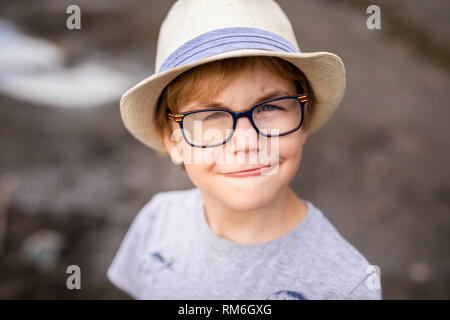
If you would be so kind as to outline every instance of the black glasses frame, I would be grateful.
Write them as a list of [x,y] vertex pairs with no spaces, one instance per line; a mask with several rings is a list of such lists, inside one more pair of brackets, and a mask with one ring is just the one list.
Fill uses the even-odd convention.
[[[240,118],[244,117],[248,118],[253,127],[259,134],[263,136],[270,137],[283,136],[294,132],[298,130],[302,125],[304,117],[304,107],[308,99],[306,94],[301,94],[299,95],[285,96],[272,99],[254,105],[248,109],[241,112],[234,112],[228,109],[220,108],[212,108],[189,111],[181,113],[176,114],[172,113],[168,113],[169,120],[174,120],[172,121],[177,122],[180,128],[184,139],[190,146],[200,148],[205,148],[214,147],[225,144],[230,140],[234,133],[236,128],[237,120]],[[233,122],[233,126],[231,135],[225,140],[221,143],[206,146],[193,144],[189,141],[185,135],[183,125],[183,121],[186,116],[194,113],[205,112],[207,111],[223,111],[228,113],[232,116]],[[299,103],[299,107],[301,108],[301,119],[299,124],[296,128],[281,134],[266,134],[260,131],[253,120],[253,111],[256,107],[275,101],[283,100],[285,99],[297,99]]]

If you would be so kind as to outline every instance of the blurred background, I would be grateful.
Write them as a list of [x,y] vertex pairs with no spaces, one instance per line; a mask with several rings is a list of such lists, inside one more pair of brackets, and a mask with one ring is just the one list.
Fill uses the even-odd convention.
[[[0,299],[115,299],[128,297],[107,280],[106,271],[137,211],[157,192],[194,187],[186,175],[167,158],[160,157],[132,137],[122,125],[118,103],[122,92],[153,73],[157,37],[160,24],[174,1],[122,1],[0,0]],[[342,103],[323,129],[308,138],[301,167],[292,184],[297,193],[320,208],[343,236],[364,254],[370,262],[380,267],[384,299],[450,299],[450,293],[450,58],[450,2],[443,0],[426,1],[410,0],[387,1],[341,0],[279,0],[280,4],[291,20],[302,51],[330,51],[339,55],[346,65],[348,86]],[[81,7],[81,30],[68,30],[66,9],[71,3]],[[368,30],[366,7],[376,3],[381,9],[381,30]],[[66,267],[77,264],[81,269],[81,290],[68,290]]]

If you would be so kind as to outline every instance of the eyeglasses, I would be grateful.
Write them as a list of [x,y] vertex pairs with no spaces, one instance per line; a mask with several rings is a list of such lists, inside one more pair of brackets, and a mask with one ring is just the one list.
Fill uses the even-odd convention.
[[242,117],[247,117],[255,130],[264,137],[270,137],[283,136],[297,131],[302,126],[304,115],[304,106],[308,100],[306,94],[280,97],[269,100],[259,103],[244,111],[237,113],[227,109],[220,108],[195,110],[176,114],[172,113],[168,113],[168,119],[178,123],[185,141],[191,146],[202,148],[218,146],[226,143],[232,136],[236,128],[237,120]]

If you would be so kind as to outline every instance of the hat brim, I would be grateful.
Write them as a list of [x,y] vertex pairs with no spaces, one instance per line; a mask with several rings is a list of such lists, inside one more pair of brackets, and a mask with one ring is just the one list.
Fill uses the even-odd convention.
[[247,56],[265,56],[278,57],[290,62],[300,69],[306,76],[314,93],[314,111],[309,123],[309,132],[313,133],[323,126],[339,104],[344,94],[346,84],[344,64],[338,56],[328,52],[296,53],[278,52],[254,49],[242,49],[218,54],[198,61],[155,74],[141,81],[122,95],[120,102],[121,116],[125,126],[134,137],[149,147],[161,152],[165,150],[164,144],[155,124],[155,111],[160,95],[165,87],[175,78],[183,72],[203,64],[214,61],[229,58]]

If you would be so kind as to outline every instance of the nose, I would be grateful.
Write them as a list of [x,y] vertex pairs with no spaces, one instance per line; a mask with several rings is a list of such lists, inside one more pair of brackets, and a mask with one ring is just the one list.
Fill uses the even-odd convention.
[[244,116],[243,116],[239,118],[236,123],[236,129],[241,128],[239,129],[245,130],[254,129],[251,123],[249,118]]
[[258,133],[252,125],[249,118],[245,117],[242,117],[237,120],[236,125],[235,131],[232,138],[233,150],[235,152],[249,152],[258,150]]

